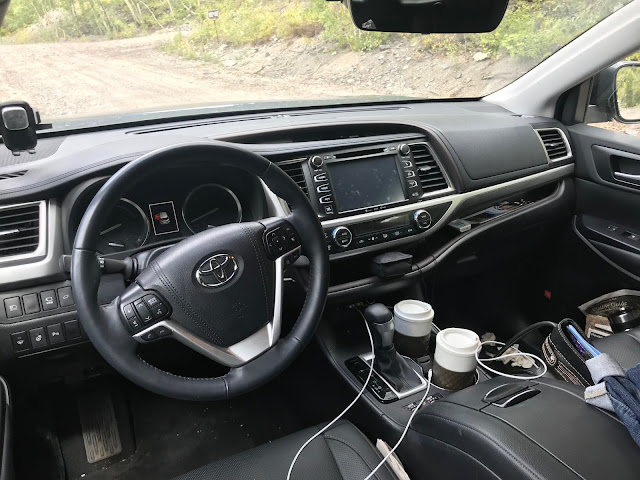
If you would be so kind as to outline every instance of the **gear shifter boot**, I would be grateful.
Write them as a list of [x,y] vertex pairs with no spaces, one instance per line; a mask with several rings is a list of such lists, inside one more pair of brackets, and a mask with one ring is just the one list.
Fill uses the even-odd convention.
[[406,359],[397,353],[393,344],[394,332],[393,314],[387,307],[381,304],[373,304],[365,309],[364,314],[370,327],[374,343],[374,351],[375,355],[374,368],[399,394],[420,386],[422,382],[418,374],[411,368]]

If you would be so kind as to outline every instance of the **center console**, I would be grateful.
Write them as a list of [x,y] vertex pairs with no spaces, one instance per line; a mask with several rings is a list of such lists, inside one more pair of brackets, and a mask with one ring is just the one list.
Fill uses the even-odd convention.
[[421,234],[435,226],[442,218],[452,202],[444,200],[440,203],[424,205],[425,200],[449,194],[455,191],[432,146],[426,140],[406,143],[393,143],[314,154],[302,165],[304,180],[311,202],[323,224],[328,252],[332,255],[359,249],[365,249]]

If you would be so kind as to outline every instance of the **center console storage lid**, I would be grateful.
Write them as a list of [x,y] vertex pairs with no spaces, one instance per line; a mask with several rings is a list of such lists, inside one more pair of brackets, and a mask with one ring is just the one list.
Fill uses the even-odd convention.
[[[506,478],[601,479],[605,478],[626,479],[638,479],[640,469],[640,450],[617,417],[584,403],[582,389],[557,380],[541,379],[530,382],[496,378],[455,393],[424,408],[416,415],[404,449],[419,449],[418,462],[423,464],[418,468],[424,478],[456,478],[461,475],[470,478]],[[505,402],[488,403],[485,399],[488,392],[504,384],[519,382],[523,387],[541,392],[505,408],[497,405]],[[517,394],[518,388],[504,389]],[[411,462],[410,471],[415,468],[415,462]]]

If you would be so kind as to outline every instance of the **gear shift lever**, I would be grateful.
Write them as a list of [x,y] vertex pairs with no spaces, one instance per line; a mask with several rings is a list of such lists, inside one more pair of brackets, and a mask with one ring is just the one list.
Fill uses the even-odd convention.
[[364,314],[366,320],[370,327],[374,343],[374,350],[375,356],[374,369],[399,393],[412,389],[421,385],[420,377],[410,366],[404,358],[396,352],[393,341],[395,331],[392,312],[384,305],[379,303],[371,305],[365,309]]

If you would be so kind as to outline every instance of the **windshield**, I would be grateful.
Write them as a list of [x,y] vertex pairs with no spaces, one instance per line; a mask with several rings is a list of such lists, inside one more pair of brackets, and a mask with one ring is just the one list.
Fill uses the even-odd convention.
[[484,96],[505,86],[630,0],[511,0],[504,20],[494,32],[479,34],[429,35],[364,32],[353,27],[348,10],[338,2],[307,0],[12,0],[0,36],[0,101],[24,100],[39,110],[44,121],[147,110],[166,110],[178,106],[206,105],[235,111],[250,102],[305,101],[307,105],[376,102],[403,98],[430,99],[471,98]]

